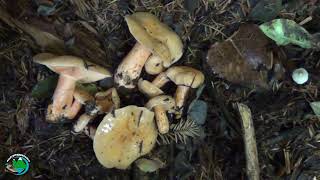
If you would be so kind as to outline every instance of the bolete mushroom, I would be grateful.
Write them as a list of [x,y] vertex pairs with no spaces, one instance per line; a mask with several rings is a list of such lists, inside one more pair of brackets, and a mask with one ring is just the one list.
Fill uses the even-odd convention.
[[46,117],[47,121],[55,123],[63,118],[72,119],[77,113],[69,113],[82,108],[78,101],[73,101],[73,94],[76,86],[76,82],[83,83],[88,83],[97,81],[107,77],[111,76],[110,72],[104,68],[96,64],[89,62],[77,57],[73,56],[57,56],[53,54],[47,53],[40,53],[33,57],[34,62],[45,65],[50,69],[60,75],[59,78],[58,83],[53,96],[53,100],[52,104],[48,106],[47,114]]
[[154,146],[156,142],[157,134],[157,130],[154,121],[154,113],[148,110],[147,108],[130,105],[123,108],[118,109],[106,115],[98,127],[95,134],[93,144],[93,148],[96,156],[98,160],[103,166],[107,168],[111,168],[126,169],[134,161],[138,158],[150,152]]
[[183,110],[183,106],[185,102],[188,92],[190,88],[196,88],[200,86],[204,81],[204,76],[202,72],[193,68],[185,66],[175,66],[170,68],[165,72],[160,73],[153,81],[152,84],[153,84],[159,88],[160,88],[165,85],[168,81],[172,81],[178,86],[175,95],[175,99],[177,111],[177,115],[181,114]]
[[115,88],[111,88],[106,91],[99,92],[95,94],[95,98],[94,98],[87,93],[84,92],[80,90],[76,90],[74,95],[75,99],[86,105],[86,113],[82,114],[76,122],[74,123],[72,132],[77,133],[82,132],[91,120],[95,118],[98,114],[108,113],[120,107],[120,99],[117,92]]
[[150,99],[146,105],[147,108],[151,110],[153,109],[154,111],[158,129],[161,134],[164,134],[168,132],[169,130],[169,121],[166,113],[167,111],[173,113],[175,110],[175,101],[171,96],[165,95],[159,95],[161,96],[152,97],[154,98]]
[[[175,62],[182,56],[182,52],[183,46],[181,41],[177,34],[171,30],[168,26],[158,20],[158,18],[152,14],[144,12],[138,12],[131,15],[124,16],[126,21],[130,32],[134,37],[138,41],[133,48],[129,53],[122,61],[118,67],[114,76],[114,80],[117,86],[122,87],[129,89],[135,88],[136,82],[139,77],[143,67],[149,57],[151,62],[153,56],[158,56],[161,60],[158,66],[168,67]],[[152,72],[148,70],[154,65],[150,65],[146,70],[148,72]],[[156,63],[153,68],[156,68],[158,63]],[[150,57],[151,53],[153,55]]]
[[146,80],[140,79],[139,79],[138,83],[138,87],[139,91],[146,95],[150,98],[163,94],[163,91],[159,88],[150,82]]

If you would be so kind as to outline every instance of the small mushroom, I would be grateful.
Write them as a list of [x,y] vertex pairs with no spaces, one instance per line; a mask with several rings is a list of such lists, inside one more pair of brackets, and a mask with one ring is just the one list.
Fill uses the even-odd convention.
[[85,92],[80,90],[76,90],[75,95],[75,99],[82,103],[82,104],[86,104],[86,113],[81,115],[78,120],[74,123],[72,132],[77,133],[81,132],[85,129],[89,122],[93,119],[99,114],[108,113],[120,107],[120,99],[117,92],[115,88],[110,88],[109,90],[101,92],[96,93],[94,98],[89,94]]
[[158,129],[161,134],[165,134],[166,133],[169,131],[169,122],[168,118],[166,114],[167,111],[172,113],[173,112],[175,111],[175,101],[171,96],[165,95],[159,95],[161,96],[152,97],[154,98],[150,99],[146,105],[147,108],[151,110],[153,109],[155,113],[155,116],[157,124]]
[[300,85],[303,84],[308,81],[309,77],[309,75],[307,71],[305,70],[307,69],[301,68],[297,68],[299,69],[295,69],[292,74],[292,78],[294,81],[295,82]]
[[[150,55],[153,54],[152,56],[158,56],[162,60],[160,63],[161,66],[168,67],[179,59],[182,55],[182,50],[183,46],[181,41],[177,34],[171,30],[168,26],[163,23],[159,21],[157,17],[149,13],[143,12],[140,12],[125,16],[126,21],[130,32],[134,37],[138,41],[133,48],[129,53],[123,60],[117,69],[114,78],[115,83],[120,87],[123,87],[129,89],[135,88],[136,81],[139,77],[143,67]],[[147,72],[151,72],[148,67]],[[151,57],[150,59],[155,59]]]
[[146,95],[150,98],[163,94],[163,91],[159,88],[150,82],[146,80],[140,79],[139,78],[138,84],[138,88],[140,91],[141,92]]
[[193,68],[185,66],[176,66],[170,68],[165,72],[160,73],[153,81],[152,84],[153,84],[159,88],[160,88],[165,85],[168,81],[172,81],[178,86],[175,95],[175,99],[177,111],[177,115],[180,115],[182,112],[184,103],[186,99],[188,92],[190,88],[196,88],[200,86],[204,81],[204,76],[202,72]]
[[120,99],[116,89],[115,88],[111,88],[106,91],[96,93],[95,96],[95,100],[94,102],[92,101],[86,105],[86,111],[87,113],[92,115],[96,114],[100,114],[108,112],[112,112],[111,111],[120,107]]
[[59,78],[58,83],[53,96],[53,103],[48,106],[47,114],[46,117],[47,121],[55,123],[64,118],[71,119],[75,117],[77,110],[78,112],[81,107],[78,101],[73,101],[73,96],[76,84],[76,82],[83,83],[88,83],[97,81],[107,77],[111,76],[110,72],[104,68],[96,64],[89,62],[77,57],[73,56],[58,56],[48,53],[40,53],[33,57],[34,62],[45,65],[50,69],[60,75]]
[[141,156],[142,156],[150,152],[156,143],[157,134],[157,130],[154,121],[154,113],[143,107],[139,107],[131,105],[123,108],[118,109],[106,115],[102,121],[99,125],[94,136],[93,147],[96,156],[98,160],[104,167],[108,168],[112,168],[125,169],[129,167],[131,163]]

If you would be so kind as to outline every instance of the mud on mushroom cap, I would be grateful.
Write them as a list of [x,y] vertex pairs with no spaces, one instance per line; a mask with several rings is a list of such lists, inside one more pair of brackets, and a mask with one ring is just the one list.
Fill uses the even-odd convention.
[[93,146],[95,154],[99,162],[104,166],[108,168],[112,168],[125,169],[134,161],[138,158],[150,152],[156,143],[157,133],[156,127],[154,123],[154,113],[145,108],[141,107],[133,106],[129,106],[116,110],[106,115],[98,127],[94,139]]

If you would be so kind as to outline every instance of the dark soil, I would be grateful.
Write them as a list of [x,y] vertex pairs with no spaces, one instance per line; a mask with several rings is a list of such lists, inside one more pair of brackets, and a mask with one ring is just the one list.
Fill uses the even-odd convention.
[[[272,90],[266,91],[231,83],[207,70],[206,58],[208,50],[213,43],[223,41],[232,35],[242,23],[262,24],[258,21],[252,21],[248,18],[252,9],[259,0],[132,0],[53,0],[0,0],[0,123],[0,179],[14,179],[14,176],[4,171],[4,163],[9,156],[15,153],[22,153],[28,156],[31,161],[30,172],[18,179],[218,179],[246,179],[246,164],[240,119],[234,103],[241,102],[248,105],[252,111],[260,164],[261,179],[278,179],[303,180],[320,178],[320,120],[313,113],[309,103],[320,100],[318,93],[320,74],[319,51],[301,48],[294,46],[276,47],[284,56],[285,77]],[[31,94],[33,87],[41,80],[54,75],[50,70],[32,62],[32,57],[39,52],[46,52],[75,55],[92,61],[108,68],[113,72],[121,60],[136,42],[129,32],[123,17],[136,11],[147,11],[156,15],[178,33],[184,42],[184,55],[177,64],[181,64],[194,67],[203,71],[206,77],[206,87],[200,98],[208,103],[208,117],[203,127],[204,132],[202,137],[188,138],[185,143],[169,140],[168,144],[160,141],[149,156],[159,158],[167,166],[154,173],[143,173],[134,164],[127,170],[106,169],[99,164],[92,149],[92,140],[83,134],[75,135],[71,133],[72,123],[50,124],[45,121],[46,108],[51,101],[50,97],[34,98]],[[318,0],[282,0],[283,8],[276,17],[291,19],[299,23],[312,16],[312,19],[303,25],[311,34],[320,32],[320,8]],[[305,85],[296,85],[292,80],[290,74],[296,67],[303,67],[309,71],[310,79]],[[137,92],[131,92],[122,97],[125,104],[137,104],[142,106],[146,100]],[[167,92],[174,93],[174,85],[168,83]],[[51,35],[36,39],[42,32]],[[109,87],[108,83],[100,82],[103,88]],[[40,11],[39,6],[47,6],[46,10]],[[37,31],[31,32],[30,27],[36,27]],[[196,92],[191,93],[189,104]],[[153,79],[144,73],[145,78]]]

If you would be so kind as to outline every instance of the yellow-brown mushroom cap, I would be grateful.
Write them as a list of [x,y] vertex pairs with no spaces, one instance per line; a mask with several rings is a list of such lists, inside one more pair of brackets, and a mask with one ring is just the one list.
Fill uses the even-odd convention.
[[172,64],[179,60],[183,53],[183,45],[181,40],[177,34],[173,31],[165,24],[159,21],[159,19],[154,15],[150,13],[144,12],[138,12],[131,15],[127,15],[125,18],[131,33],[139,43],[146,47],[150,49],[153,54],[161,58],[164,67],[168,67]]
[[98,127],[94,138],[93,147],[96,156],[99,162],[104,166],[108,168],[112,168],[125,169],[134,161],[138,158],[150,152],[154,146],[156,142],[157,134],[157,130],[154,121],[154,113],[143,107],[139,107],[131,105],[114,111],[106,115]]
[[65,55],[63,56],[57,56],[53,54],[49,53],[40,53],[33,57],[34,62],[41,64],[46,66],[53,71],[61,75],[67,76],[76,80],[81,83],[88,83],[97,81],[103,79],[107,77],[111,77],[112,75],[108,70],[103,67],[88,61],[86,61],[78,57]]
[[204,76],[202,72],[193,68],[185,66],[175,66],[170,68],[166,71],[166,73],[167,77],[177,85],[186,86],[193,88],[196,88],[202,84],[203,84],[204,80]]
[[175,101],[172,96],[166,95],[160,95],[155,97],[154,97],[147,102],[146,107],[151,110],[153,108],[157,106],[161,106],[164,110],[171,112],[173,112],[175,109]]
[[159,88],[150,82],[146,80],[140,79],[139,79],[138,83],[138,87],[139,91],[148,96],[149,97],[153,97],[158,95],[163,94],[163,91]]

